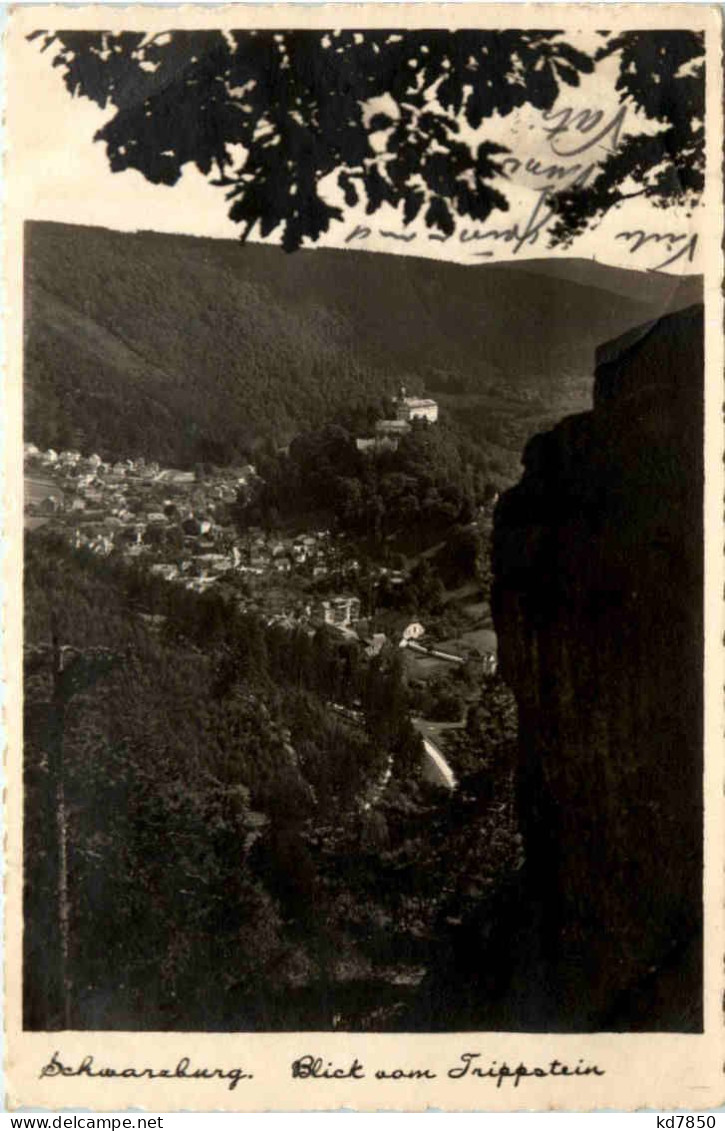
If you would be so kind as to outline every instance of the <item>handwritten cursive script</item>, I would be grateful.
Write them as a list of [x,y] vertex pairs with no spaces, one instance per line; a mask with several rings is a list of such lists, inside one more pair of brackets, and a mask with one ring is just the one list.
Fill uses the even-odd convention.
[[584,188],[598,167],[596,162],[585,163],[562,164],[542,161],[531,156],[525,157],[511,155],[504,158],[501,163],[502,174],[508,178],[527,174],[533,178],[535,184],[540,184],[542,179],[546,180],[550,188]]
[[[500,229],[463,229],[460,234],[460,242],[465,244],[473,241],[492,240],[512,244],[512,254],[517,254],[525,246],[533,246],[537,244],[540,236],[546,229],[555,212],[555,207],[551,202],[551,192],[550,187],[539,189],[533,208],[524,221],[517,221],[508,227]],[[489,257],[493,254],[489,251],[477,251],[472,254],[481,257]]]
[[[618,149],[627,111],[624,105],[607,120],[601,110],[590,108],[577,109],[570,107],[542,112],[542,117],[545,122],[554,122],[552,126],[544,126],[544,131],[548,136],[550,148],[555,155],[562,157],[574,157],[608,141],[605,148],[614,151]],[[573,148],[564,149],[560,140],[567,136],[571,142],[573,134]]]
[[[537,126],[545,136],[543,142],[545,157],[541,156],[541,138],[538,153],[510,153],[501,160],[500,173],[507,180],[514,178],[536,190],[535,202],[528,216],[498,228],[464,228],[455,233],[404,231],[377,228],[377,234],[385,240],[411,244],[421,239],[443,243],[453,239],[461,245],[481,241],[511,245],[511,254],[516,255],[524,248],[536,245],[556,214],[556,194],[564,190],[585,189],[596,174],[604,151],[611,154],[619,149],[627,116],[627,108],[623,106],[608,114],[595,107],[565,106],[542,113]],[[344,243],[366,242],[374,231],[369,225],[358,223],[346,235]],[[476,257],[494,258],[492,250],[471,250]],[[668,266],[687,251],[683,249],[657,269]],[[639,233],[649,239],[666,239],[668,235],[658,236]],[[570,158],[582,158],[571,163]]]
[[240,1080],[254,1078],[238,1066],[227,1069],[202,1067],[192,1069],[189,1057],[182,1057],[174,1068],[139,1067],[131,1066],[120,1068],[109,1066],[96,1067],[94,1055],[86,1055],[77,1066],[64,1064],[60,1059],[60,1055],[57,1050],[46,1065],[41,1069],[40,1078],[51,1077],[77,1077],[135,1079],[209,1080],[214,1079],[227,1080],[230,1092],[235,1089]]
[[615,238],[627,242],[629,253],[633,255],[650,244],[657,246],[663,245],[667,258],[650,270],[662,270],[685,257],[691,264],[694,260],[698,239],[697,234],[682,233],[678,234],[667,232],[663,233],[647,232],[642,229],[618,232]]
[[[484,241],[511,244],[514,255],[521,251],[523,247],[536,245],[556,211],[551,194],[552,186],[546,186],[537,191],[533,207],[526,218],[501,228],[463,228],[453,237],[436,233],[429,234],[427,239],[445,242],[450,238],[454,238],[462,245]],[[358,224],[346,235],[345,243],[364,242],[370,238],[372,230],[369,226]],[[419,237],[416,232],[405,234],[378,228],[378,233],[383,239],[403,241],[410,244]],[[491,258],[494,253],[489,250],[478,250],[471,253],[478,257]]]

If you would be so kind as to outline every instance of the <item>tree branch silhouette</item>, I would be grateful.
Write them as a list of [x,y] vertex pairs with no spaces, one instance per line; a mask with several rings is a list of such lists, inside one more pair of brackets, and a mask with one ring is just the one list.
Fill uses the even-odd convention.
[[485,31],[170,31],[149,38],[138,32],[35,32],[71,93],[116,111],[95,137],[104,144],[112,171],[136,170],[154,184],[175,185],[188,163],[225,190],[229,214],[245,241],[256,226],[263,238],[281,227],[283,248],[293,252],[306,240],[316,242],[345,211],[334,201],[336,185],[347,209],[364,202],[368,216],[385,204],[400,210],[405,226],[422,214],[426,226],[448,236],[461,217],[484,222],[494,210],[508,211],[508,200],[494,183],[502,175],[501,158],[510,150],[490,140],[472,141],[463,126],[475,131],[494,114],[505,117],[526,104],[540,111],[551,111],[563,87],[575,87],[604,57],[619,57],[619,100],[643,112],[660,130],[628,136],[603,163],[592,185],[557,194],[556,240],[569,240],[619,200],[632,177],[658,205],[695,201],[702,189],[704,162],[704,50],[702,36],[688,32],[634,32],[614,37],[602,32],[603,44],[594,57],[570,45],[557,30],[511,30]]

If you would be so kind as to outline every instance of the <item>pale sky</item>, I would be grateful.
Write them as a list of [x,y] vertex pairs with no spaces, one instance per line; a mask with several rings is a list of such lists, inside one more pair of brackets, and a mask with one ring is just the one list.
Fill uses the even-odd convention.
[[[583,235],[569,248],[550,251],[544,232],[515,252],[513,238],[471,239],[473,233],[510,232],[515,222],[521,235],[538,201],[542,178],[525,171],[527,161],[572,166],[601,159],[615,136],[619,107],[614,90],[616,61],[606,61],[593,76],[585,76],[579,88],[564,88],[553,113],[569,112],[571,120],[583,110],[601,110],[602,121],[589,135],[570,132],[555,140],[560,150],[567,153],[612,122],[612,129],[586,153],[569,158],[553,154],[543,115],[528,106],[505,119],[487,119],[475,134],[510,146],[509,179],[496,182],[511,203],[509,213],[494,212],[483,225],[460,220],[455,235],[444,243],[432,239],[423,225],[404,229],[400,215],[386,205],[372,217],[365,217],[363,209],[347,210],[345,221],[335,222],[318,246],[343,247],[357,224],[370,230],[370,236],[349,242],[354,248],[449,258],[464,263],[491,261],[549,255],[590,257],[610,264],[640,269],[659,268],[671,253],[688,246],[689,251],[668,269],[676,273],[702,270],[697,230],[701,216],[688,216],[676,209],[657,210],[639,200],[628,202],[602,220],[598,228]],[[174,187],[154,186],[134,171],[110,173],[103,144],[92,141],[96,131],[114,112],[103,111],[86,99],[72,99],[64,87],[59,70],[51,67],[51,50],[42,55],[37,43],[16,42],[15,60],[28,95],[23,107],[23,144],[21,152],[8,151],[8,167],[17,187],[22,186],[25,217],[130,230],[145,229],[235,239],[240,231],[228,219],[223,190],[212,186],[193,166],[187,165],[180,181]],[[622,133],[641,128],[641,123],[630,109],[620,124]],[[663,236],[670,232],[678,242],[620,235],[638,230]],[[383,237],[379,231],[416,233],[410,244]],[[567,39],[576,45],[590,47],[592,36],[568,32]],[[266,242],[278,242],[281,233],[279,229]]]

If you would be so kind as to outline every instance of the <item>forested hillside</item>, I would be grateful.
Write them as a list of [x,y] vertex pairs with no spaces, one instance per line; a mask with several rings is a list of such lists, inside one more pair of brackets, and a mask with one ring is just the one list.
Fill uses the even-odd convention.
[[583,274],[573,263],[572,278],[548,277],[543,285],[537,262],[468,267],[412,257],[329,250],[303,251],[289,257],[277,248],[147,232],[132,233],[32,222],[26,229],[25,433],[40,446],[74,447],[110,458],[144,455],[170,465],[191,466],[197,461],[230,462],[247,456],[266,440],[279,444],[355,405],[366,405],[394,392],[401,380],[416,390],[428,389],[477,442],[484,443],[505,479],[515,476],[522,444],[531,433],[590,402],[592,354],[597,343],[697,297],[698,279],[687,280],[674,294],[670,277],[618,271],[597,265]]
[[[420,781],[420,740],[411,725],[400,651],[394,646],[371,658],[335,634],[269,627],[212,594],[200,596],[166,584],[120,562],[73,549],[42,529],[27,537],[25,563],[25,1026],[46,1031],[63,1027],[58,956],[58,783],[62,767],[68,860],[69,980],[73,987],[71,1024],[82,1029],[216,1029],[333,1028],[395,1028],[436,949],[448,944],[440,925],[483,898],[515,864],[517,851],[511,794],[512,733],[497,720],[503,691],[493,679],[487,701],[471,724],[471,784],[451,803]],[[494,737],[480,741],[490,712]],[[53,662],[53,637],[63,661]]]
[[495,493],[495,484],[487,479],[488,464],[478,448],[448,426],[414,421],[410,434],[403,436],[397,449],[362,454],[356,447],[353,434],[339,426],[329,426],[294,437],[288,451],[260,461],[261,488],[245,507],[237,508],[240,521],[272,525],[282,519],[312,512],[324,513],[345,533],[366,541],[379,552],[383,541],[405,536],[410,546],[419,549],[449,534],[452,526],[470,524],[478,506]]

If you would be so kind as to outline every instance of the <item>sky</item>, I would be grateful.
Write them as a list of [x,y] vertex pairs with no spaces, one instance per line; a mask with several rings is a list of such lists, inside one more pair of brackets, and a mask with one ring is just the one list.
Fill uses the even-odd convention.
[[[495,212],[483,225],[460,220],[456,234],[444,243],[432,238],[422,223],[404,230],[400,215],[387,205],[368,218],[361,207],[346,210],[345,220],[336,222],[318,245],[441,257],[469,264],[548,255],[585,257],[632,269],[660,269],[672,252],[687,247],[687,252],[668,269],[673,273],[701,271],[702,265],[697,230],[700,218],[676,209],[658,210],[640,200],[627,202],[566,248],[550,249],[545,230],[530,231],[542,217],[541,176],[531,172],[531,162],[572,166],[571,179],[583,163],[600,160],[614,141],[631,129],[654,128],[628,108],[622,115],[614,88],[616,60],[608,60],[576,89],[565,87],[547,121],[529,106],[505,119],[487,119],[476,135],[506,144],[513,151],[507,165],[508,179],[497,184],[510,201],[510,213]],[[114,174],[109,169],[103,144],[92,141],[95,133],[113,113],[113,108],[103,111],[86,99],[70,97],[63,84],[60,72],[51,66],[51,51],[42,55],[37,44],[23,41],[17,45],[16,61],[29,96],[23,107],[23,148],[9,151],[8,169],[23,196],[26,218],[100,226],[123,230],[145,229],[235,239],[239,229],[228,220],[224,194],[189,164],[176,186],[153,186],[134,170]],[[569,152],[578,142],[605,133],[585,154],[567,159],[552,152],[551,125],[570,121],[569,131],[552,140],[559,151]],[[600,124],[589,134],[578,133],[574,125],[584,110],[601,112]],[[568,41],[588,49],[592,44],[592,33],[572,33]],[[405,244],[391,234],[413,233],[414,238]],[[334,184],[329,190],[330,200],[340,204]],[[677,242],[643,236],[675,235]],[[280,229],[265,242],[278,242]]]

